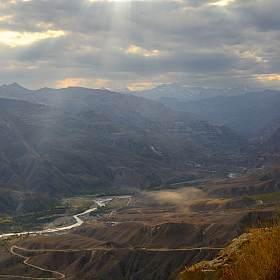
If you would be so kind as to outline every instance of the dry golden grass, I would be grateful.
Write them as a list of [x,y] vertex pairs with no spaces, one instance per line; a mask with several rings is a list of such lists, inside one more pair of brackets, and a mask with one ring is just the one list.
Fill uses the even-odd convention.
[[260,229],[249,229],[246,234],[244,234],[234,241],[231,245],[224,249],[222,254],[212,261],[203,261],[189,268],[187,268],[178,276],[177,280],[280,280],[280,213],[279,211],[275,218],[275,222],[271,225],[265,225]]
[[263,230],[250,230],[251,237],[248,243],[244,244],[240,252],[234,255],[233,262],[227,267],[223,268],[223,275],[221,279],[222,280],[275,280],[280,279],[280,219],[278,215],[277,222],[273,226]]
[[220,276],[221,274],[220,270],[215,271],[207,273],[206,271],[206,273],[201,270],[196,270],[194,271],[185,271],[185,272],[180,274],[180,276],[175,280],[220,280]]

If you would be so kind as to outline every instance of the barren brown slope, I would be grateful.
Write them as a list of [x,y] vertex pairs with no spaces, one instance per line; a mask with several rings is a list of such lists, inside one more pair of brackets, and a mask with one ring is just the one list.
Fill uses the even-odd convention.
[[[39,236],[29,237],[16,243],[16,253],[29,258],[28,262],[35,266],[65,274],[67,279],[113,279],[175,279],[184,266],[189,266],[201,260],[213,258],[219,250],[217,247],[227,243],[249,224],[248,222],[269,216],[271,212],[251,211],[246,210],[224,214],[220,216],[217,212],[211,216],[205,214],[200,216],[200,220],[198,224],[198,216],[193,217],[194,213],[188,213],[185,218],[192,219],[193,224],[177,223],[172,222],[149,226],[137,222],[123,223],[113,226],[106,224],[101,225],[90,223],[75,230],[75,234],[56,236]],[[0,261],[0,274],[6,273],[2,265],[9,259],[16,259],[5,253]],[[13,271],[14,275],[22,275],[23,269],[19,262],[15,260]],[[33,268],[29,270],[29,275],[35,277],[39,274]],[[128,243],[116,242],[118,241],[125,241]],[[200,248],[193,248],[194,244]],[[137,248],[131,245],[138,245]]]
[[245,174],[237,176],[234,178],[219,180],[214,180],[203,185],[202,189],[204,190],[208,197],[214,198],[221,198],[219,197],[228,198],[239,196],[248,196],[269,193],[280,192],[280,165],[276,165],[270,167],[260,168],[246,172]]

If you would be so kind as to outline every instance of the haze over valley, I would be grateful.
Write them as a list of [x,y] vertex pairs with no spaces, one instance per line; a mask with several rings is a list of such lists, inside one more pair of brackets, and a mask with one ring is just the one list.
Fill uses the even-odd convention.
[[[270,217],[279,201],[280,166],[279,149],[279,100],[280,92],[268,90],[231,96],[216,97],[183,103],[185,110],[175,111],[159,102],[130,94],[76,87],[60,89],[50,89],[28,90],[15,83],[0,87],[1,204],[0,209],[1,221],[0,228],[2,237],[12,240],[3,242],[0,266],[2,275],[26,275],[37,278],[48,277],[71,279],[108,279],[113,272],[118,279],[176,279],[185,267],[204,259],[211,259],[234,238],[243,233],[248,226],[259,226],[259,222]],[[201,102],[204,114],[199,111],[192,112],[189,102]],[[63,259],[68,259],[74,251],[73,261],[62,263],[56,260],[58,252]],[[12,238],[13,233],[20,233],[25,239]],[[247,118],[237,112],[251,111]],[[13,264],[8,270],[6,263],[12,260]],[[105,204],[99,203],[100,196],[106,200]],[[23,259],[29,257],[24,266],[20,265]],[[225,126],[226,120],[236,129]],[[248,123],[243,134],[244,120]]]
[[99,280],[272,280],[280,278],[280,156],[280,0],[216,0],[0,0],[0,280],[32,279]]

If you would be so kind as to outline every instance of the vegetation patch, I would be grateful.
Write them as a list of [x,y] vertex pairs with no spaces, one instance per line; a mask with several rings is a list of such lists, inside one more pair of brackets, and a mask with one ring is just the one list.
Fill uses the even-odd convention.
[[47,211],[32,213],[26,215],[16,216],[10,218],[6,218],[0,221],[0,232],[4,233],[8,233],[12,232],[16,233],[26,231],[33,231],[42,229],[43,225],[43,224],[48,223],[53,221],[66,212],[66,208],[59,207],[61,208],[53,208]]
[[14,234],[16,235],[12,235],[6,238],[4,238],[0,239],[0,247],[4,246],[6,243],[12,240],[19,240],[27,238],[30,235],[28,234],[18,235]]
[[280,192],[273,192],[275,193],[270,193],[258,195],[251,196],[251,198],[252,198],[256,200],[261,200],[264,204],[268,203],[279,202],[280,200]]

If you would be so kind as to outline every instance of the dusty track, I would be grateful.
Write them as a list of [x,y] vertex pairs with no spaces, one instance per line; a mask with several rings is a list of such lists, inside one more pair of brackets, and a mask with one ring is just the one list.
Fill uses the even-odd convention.
[[35,279],[39,280],[43,279],[41,280],[60,279],[62,278],[40,278],[32,277],[24,276],[8,275],[0,275],[0,279],[2,277],[9,278],[13,278],[26,279],[30,279],[35,280]]
[[[102,251],[119,250],[136,250],[155,251],[160,251],[167,252],[178,251],[182,251],[209,250],[221,250],[225,248],[217,247],[207,247],[187,248],[172,249],[164,248],[109,248],[95,247],[97,248],[86,249],[86,251],[93,251],[98,250]],[[77,252],[82,250],[72,249],[66,249],[62,250],[52,249],[27,249],[22,247],[14,246],[16,245],[12,246],[11,251],[14,255],[17,255],[21,257],[27,258],[16,253],[12,252],[13,247],[18,249],[21,250],[29,252],[39,252],[43,253],[48,252]],[[43,269],[46,271],[53,272],[53,271]]]
[[[47,277],[42,278],[30,277],[25,276],[7,275],[0,275],[0,277],[7,277],[12,278],[12,277],[16,278],[33,279],[45,279],[52,280],[61,279],[65,278],[65,275],[57,271],[50,270],[39,267],[28,263],[29,258],[14,252],[15,247],[16,248],[20,250],[30,251],[34,251],[35,250],[30,250],[18,247],[19,246],[13,245],[10,250],[13,255],[21,257],[25,259],[23,263],[31,267],[38,269],[42,271],[50,272],[54,274],[54,275],[58,275],[60,277],[56,277],[46,278]],[[38,251],[40,251],[39,249]]]
[[[50,270],[28,263],[29,257],[26,257],[20,254],[15,252],[14,249],[16,249],[28,252],[38,252],[42,253],[51,252],[70,252],[79,251],[81,250],[70,249],[66,250],[44,249],[28,249],[14,245],[13,245],[10,250],[13,255],[18,256],[25,259],[23,263],[28,266],[38,269],[42,271],[53,273],[53,274],[59,276],[57,277],[48,277],[50,278],[43,277],[45,278],[23,276],[13,275],[0,275],[0,278],[4,277],[9,278],[29,279],[44,280],[42,279],[49,280],[65,279],[66,275],[57,271]],[[157,248],[130,248],[130,250],[135,250],[156,251],[168,252],[175,251],[179,251],[210,250],[219,250],[224,248],[205,247],[201,247],[199,248],[183,248],[179,249]],[[115,250],[117,249],[115,248],[91,248],[93,249],[88,249],[88,251],[92,251],[99,250],[108,251],[113,249]],[[127,249],[129,248],[119,248],[117,250]]]

